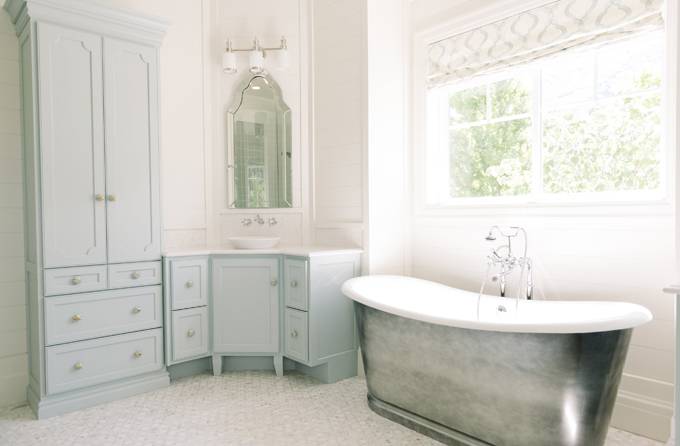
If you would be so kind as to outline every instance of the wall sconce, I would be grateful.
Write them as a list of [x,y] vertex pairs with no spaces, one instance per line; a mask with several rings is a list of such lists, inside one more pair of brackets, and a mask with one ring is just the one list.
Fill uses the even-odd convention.
[[249,71],[253,74],[258,74],[264,72],[265,60],[269,54],[275,51],[277,55],[276,62],[276,68],[282,69],[288,67],[287,40],[282,36],[279,47],[261,47],[258,39],[254,38],[252,47],[248,48],[233,48],[231,40],[227,40],[225,53],[223,54],[222,61],[223,71],[228,74],[236,74],[238,71],[235,52],[249,52]]

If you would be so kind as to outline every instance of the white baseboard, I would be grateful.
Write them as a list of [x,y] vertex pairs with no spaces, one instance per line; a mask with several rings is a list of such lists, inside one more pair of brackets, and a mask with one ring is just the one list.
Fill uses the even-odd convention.
[[665,443],[670,438],[673,413],[673,404],[666,401],[650,398],[646,396],[625,391],[619,391],[611,422],[612,427],[656,440]]

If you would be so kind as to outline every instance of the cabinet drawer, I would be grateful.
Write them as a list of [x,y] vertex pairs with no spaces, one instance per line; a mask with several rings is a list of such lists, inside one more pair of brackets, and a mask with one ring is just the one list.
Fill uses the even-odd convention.
[[96,265],[98,266],[75,267],[52,269],[45,270],[44,274],[45,282],[45,296],[102,290],[107,288],[107,265]]
[[161,283],[161,261],[155,262],[144,262],[134,263],[114,264],[108,265],[109,288],[121,288],[152,285],[156,285]]
[[51,345],[147,329],[160,327],[162,319],[162,295],[160,286],[88,293],[65,296],[49,297],[45,299],[45,336],[47,345]]
[[48,395],[90,386],[157,370],[163,368],[162,329],[154,329],[145,331],[50,347],[46,348],[46,388]]
[[199,307],[172,312],[172,352],[173,360],[177,361],[202,355],[208,354],[208,314],[207,307]]
[[284,261],[284,286],[285,302],[286,306],[303,310],[308,310],[308,292],[307,261],[303,260],[286,258]]
[[285,313],[285,330],[284,334],[285,344],[285,352],[286,356],[292,359],[296,359],[302,361],[308,361],[308,316],[306,312],[290,308],[286,308]]
[[171,305],[173,310],[189,308],[207,305],[207,274],[208,264],[207,259],[189,259],[185,260],[171,260]]

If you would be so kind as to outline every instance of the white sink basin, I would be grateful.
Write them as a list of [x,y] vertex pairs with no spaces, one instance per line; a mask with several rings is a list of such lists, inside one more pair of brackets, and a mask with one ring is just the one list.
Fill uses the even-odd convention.
[[271,248],[275,247],[278,243],[280,239],[279,237],[271,237],[249,236],[243,236],[241,237],[229,237],[228,239],[233,246],[237,249],[264,249]]

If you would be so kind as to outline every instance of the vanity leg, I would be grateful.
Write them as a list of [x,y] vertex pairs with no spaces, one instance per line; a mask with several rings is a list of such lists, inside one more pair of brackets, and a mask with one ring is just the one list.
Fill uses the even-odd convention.
[[221,355],[214,354],[212,355],[213,375],[216,376],[220,376],[222,373],[222,359]]
[[274,355],[273,359],[275,371],[277,376],[283,376],[283,356],[279,354],[278,355]]

